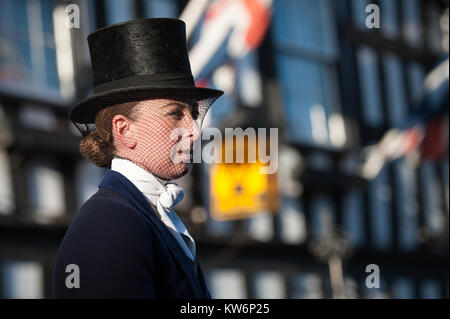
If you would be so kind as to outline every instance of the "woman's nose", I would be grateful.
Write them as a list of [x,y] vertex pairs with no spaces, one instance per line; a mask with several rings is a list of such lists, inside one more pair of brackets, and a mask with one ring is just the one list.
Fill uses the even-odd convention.
[[200,127],[198,121],[193,118],[189,112],[187,116],[186,114],[185,126],[184,128],[186,129],[189,134],[189,135],[193,142],[194,141],[200,136]]

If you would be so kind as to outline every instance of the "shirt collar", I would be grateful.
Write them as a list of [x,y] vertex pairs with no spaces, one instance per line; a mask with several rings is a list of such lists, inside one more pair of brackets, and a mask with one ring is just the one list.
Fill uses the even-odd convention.
[[111,164],[111,169],[120,173],[132,182],[150,201],[153,205],[157,205],[157,201],[161,193],[165,191],[165,187],[164,186],[168,181],[157,177],[144,169],[130,160],[117,157],[114,157]]

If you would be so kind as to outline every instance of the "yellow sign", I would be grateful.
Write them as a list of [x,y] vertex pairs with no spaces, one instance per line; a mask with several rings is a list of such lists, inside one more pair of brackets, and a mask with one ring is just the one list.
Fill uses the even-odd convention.
[[262,212],[276,212],[278,207],[276,174],[264,174],[260,172],[260,168],[266,165],[256,161],[256,163],[215,163],[210,166],[210,206],[211,216],[216,220],[226,220],[250,217]]

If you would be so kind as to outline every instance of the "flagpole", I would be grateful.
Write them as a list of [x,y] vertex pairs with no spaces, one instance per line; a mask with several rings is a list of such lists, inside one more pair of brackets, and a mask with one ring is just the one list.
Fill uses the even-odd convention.
[[179,19],[184,21],[186,24],[186,37],[188,41],[191,35],[202,15],[206,9],[209,3],[209,0],[190,0],[185,7],[179,18]]

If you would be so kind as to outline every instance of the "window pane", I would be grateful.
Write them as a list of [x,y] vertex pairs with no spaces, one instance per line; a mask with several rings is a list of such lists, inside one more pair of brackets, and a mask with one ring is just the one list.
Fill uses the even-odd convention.
[[343,211],[343,229],[346,234],[354,246],[360,247],[364,245],[365,239],[365,226],[364,222],[365,218],[363,202],[363,193],[359,190],[353,189],[344,194],[342,213]]
[[427,20],[428,22],[427,30],[428,30],[426,38],[429,46],[435,53],[440,54],[443,50],[441,40],[442,37],[440,24],[441,14],[440,10],[437,6],[430,2],[426,3],[428,8],[427,13],[429,16]]
[[295,1],[274,1],[274,13],[272,25],[275,44],[281,46],[291,47],[302,51],[320,54],[324,56],[332,56],[336,54],[335,25],[329,0],[309,1],[311,0],[299,0]]
[[284,279],[281,273],[273,271],[261,271],[256,273],[253,279],[254,290],[255,294],[254,298],[261,299],[281,299],[286,298],[286,295]]
[[322,278],[318,274],[308,273],[300,274],[294,276],[291,280],[291,298],[296,299],[319,299],[323,298]]
[[33,214],[33,218],[37,221],[46,222],[54,218],[61,217],[65,210],[64,177],[57,168],[55,163],[51,160],[31,160],[28,173],[28,185],[30,196],[30,203]]
[[238,270],[226,269],[211,270],[207,276],[208,280],[208,286],[213,299],[243,299],[247,298],[247,294],[245,284],[245,277],[243,273]]
[[237,88],[239,97],[243,104],[250,107],[255,107],[259,106],[262,102],[263,97],[262,94],[262,84],[261,75],[258,69],[258,58],[257,51],[253,51],[248,53],[242,58],[237,61],[236,71],[237,79]]
[[123,0],[104,0],[104,5],[106,13],[105,12],[106,18],[106,25],[110,25],[131,20],[135,17],[134,10],[134,6],[133,1]]
[[445,217],[441,205],[441,195],[439,182],[435,173],[434,164],[428,161],[421,164],[419,169],[421,180],[420,186],[421,188],[420,194],[421,193],[423,204],[423,212],[427,234],[433,237],[441,235],[445,230]]
[[147,18],[162,17],[167,17],[176,18],[178,17],[177,10],[176,2],[173,0],[145,0],[144,5],[145,3],[145,15]]
[[311,200],[311,228],[310,232],[312,237],[323,236],[329,229],[328,227],[332,226],[335,222],[335,210],[333,204],[331,200],[328,196],[324,195],[315,195]]
[[386,0],[380,0],[380,29],[383,35],[390,38],[397,38],[399,34],[398,10],[398,1]]
[[306,238],[306,222],[302,205],[301,201],[296,198],[291,198],[283,195],[281,210],[279,214],[280,224],[280,234],[281,238],[285,243],[292,244],[298,244],[304,242]]
[[306,143],[330,145],[329,128],[328,120],[331,113],[335,112],[337,108],[337,104],[330,82],[333,81],[333,73],[330,67],[323,64],[311,62],[306,60],[298,59],[285,55],[280,54],[277,58],[277,62],[283,97],[283,105],[287,127],[285,134],[285,138],[292,142],[302,142]]
[[442,161],[441,165],[443,184],[445,197],[447,212],[447,216],[449,216],[449,170],[449,161],[448,156],[446,159]]
[[424,87],[423,83],[425,76],[425,72],[423,66],[418,63],[413,61],[408,64],[408,79],[409,91],[411,95],[411,100],[413,104],[412,107],[415,108],[419,107],[421,101],[423,97],[424,91]]
[[[337,55],[337,50],[333,7],[328,0],[313,1],[305,0],[297,1],[274,1],[274,13],[272,25],[273,39],[276,52],[276,64],[282,92],[284,112],[287,128],[285,132],[285,137],[288,141],[339,147],[345,143],[345,134],[342,129],[338,114],[340,110],[337,80],[333,63]],[[330,139],[330,133],[336,134],[337,138]]]
[[98,187],[103,177],[105,170],[92,164],[91,162],[83,160],[79,162],[77,166],[76,181],[77,199],[78,209],[84,203],[93,195],[98,191]]
[[417,46],[421,45],[422,39],[422,22],[420,17],[421,13],[420,2],[417,0],[402,0],[403,26],[403,34],[406,40],[410,45]]
[[392,190],[389,184],[389,179],[387,173],[387,168],[385,167],[374,180],[370,182],[369,187],[369,195],[368,193],[369,203],[370,229],[371,241],[374,247],[381,250],[386,250],[391,248],[392,242],[392,227],[391,194]]
[[421,296],[419,297],[426,299],[437,299],[442,298],[441,293],[441,285],[439,281],[437,280],[425,280],[421,282],[420,287],[420,292]]
[[0,47],[1,51],[0,58],[0,88],[22,95],[36,95],[60,99],[58,72],[57,68],[53,24],[53,18],[54,2],[50,0],[43,0],[27,1],[21,0],[15,1],[8,0],[0,2]]
[[366,46],[360,46],[357,51],[357,57],[359,74],[360,86],[361,87],[362,111],[364,122],[368,125],[376,127],[383,125],[383,116],[380,83],[380,78],[378,70],[378,59],[374,50]]
[[[8,153],[2,148],[0,148],[0,176],[3,176],[0,180],[0,215],[8,215],[14,212],[15,206],[14,194],[12,180],[11,170]],[[0,108],[0,112],[3,111]],[[0,113],[0,118],[2,114]]]
[[43,277],[44,271],[42,266],[39,262],[11,261],[3,262],[2,268],[3,296],[8,299],[39,299],[44,297],[44,288]]
[[346,276],[344,280],[344,290],[345,298],[348,299],[355,299],[359,298],[358,287],[358,283],[355,279]]
[[28,19],[26,9],[26,2],[22,0],[18,1],[9,0],[0,2],[1,25],[0,34],[1,53],[0,58],[0,80],[3,82],[31,82],[31,64],[28,28]]
[[246,219],[245,222],[247,230],[249,237],[256,240],[265,242],[270,241],[273,237],[273,232],[274,228],[273,223],[273,214],[264,212],[261,212],[259,215]]
[[398,238],[399,248],[406,251],[416,249],[418,242],[419,229],[418,218],[418,209],[416,184],[415,169],[403,159],[393,162],[395,183],[396,187],[395,191],[396,193],[397,221]]
[[409,299],[416,298],[415,296],[414,283],[412,279],[406,278],[399,278],[395,280],[394,281],[391,287],[392,297],[396,299]]
[[402,71],[402,65],[398,57],[392,54],[388,54],[383,57],[384,74],[385,78],[384,80],[387,99],[387,103],[388,117],[390,126],[397,127],[401,125],[408,113],[408,109]]

